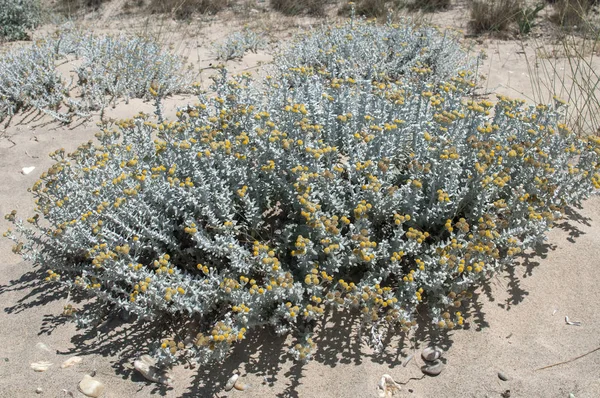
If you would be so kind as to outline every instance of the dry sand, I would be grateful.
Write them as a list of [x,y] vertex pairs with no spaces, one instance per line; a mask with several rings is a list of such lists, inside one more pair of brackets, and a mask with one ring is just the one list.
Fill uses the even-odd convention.
[[[542,370],[537,369],[577,357],[600,347],[600,274],[597,261],[600,256],[600,198],[587,200],[582,209],[573,209],[565,220],[549,233],[548,240],[538,251],[524,256],[514,268],[494,278],[474,296],[467,327],[436,338],[436,342],[444,351],[445,369],[439,377],[422,377],[419,350],[428,343],[427,324],[422,322],[419,331],[403,339],[394,339],[382,355],[377,355],[358,341],[349,320],[333,314],[317,341],[318,347],[315,360],[305,365],[294,363],[286,353],[287,339],[276,337],[268,329],[251,333],[243,344],[237,345],[224,365],[192,370],[179,366],[173,370],[175,381],[173,388],[165,388],[146,381],[132,369],[130,363],[136,356],[145,352],[146,340],[152,338],[152,329],[114,319],[93,328],[78,330],[61,315],[67,297],[39,282],[40,272],[11,252],[12,242],[0,238],[0,397],[48,397],[83,396],[76,388],[84,374],[94,371],[106,387],[105,397],[142,397],[154,395],[173,397],[376,397],[376,385],[383,374],[389,374],[398,382],[406,383],[397,397],[547,397],[600,397],[600,350],[573,361]],[[52,163],[46,154],[60,147],[70,150],[92,138],[97,129],[94,120],[67,127],[29,123],[18,125],[16,120],[0,137],[0,215],[17,209],[22,218],[32,214],[33,202],[27,190]],[[507,95],[533,97],[526,57],[520,44],[506,41],[487,40],[479,44],[489,55],[481,71],[488,76],[488,87]],[[214,62],[208,46],[210,40],[219,40],[225,33],[216,24],[205,23],[198,34],[180,47],[202,68]],[[248,55],[243,61],[228,64],[233,70],[258,70],[260,62],[268,62],[270,54],[261,53]],[[152,105],[133,100],[129,105],[119,105],[109,116],[117,118],[128,117],[142,110],[151,113]],[[223,385],[235,370],[250,387],[247,391],[223,392]],[[176,106],[192,101],[190,97],[178,96],[166,102],[167,115],[173,115]],[[42,359],[54,364],[47,372],[34,372],[29,365]],[[62,370],[59,364],[74,355],[82,356],[82,363]],[[22,175],[21,169],[30,166],[37,167],[30,175]],[[566,325],[565,317],[582,322],[581,326]],[[401,364],[413,353],[415,357],[405,367]],[[504,373],[509,381],[499,380],[498,372]],[[9,226],[1,219],[0,232]],[[200,76],[205,80],[208,72]]]

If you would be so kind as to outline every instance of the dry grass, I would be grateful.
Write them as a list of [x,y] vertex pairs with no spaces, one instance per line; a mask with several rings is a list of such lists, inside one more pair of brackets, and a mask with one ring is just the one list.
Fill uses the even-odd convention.
[[570,28],[581,27],[585,26],[588,14],[595,0],[556,0],[554,3],[555,13],[552,18],[557,23],[564,27]]
[[298,15],[305,14],[317,16],[325,16],[325,1],[321,0],[270,0],[270,4],[271,8],[286,15]]
[[411,3],[407,4],[409,9],[416,9],[421,10],[427,12],[431,12],[445,9],[449,8],[451,4],[451,0],[416,0]]
[[228,6],[230,2],[227,0],[151,0],[149,6],[149,11],[156,13],[170,13],[177,19],[186,19],[195,13],[208,14],[215,14]]
[[534,101],[540,103],[550,103],[555,96],[565,101],[567,105],[564,120],[578,134],[582,136],[591,134],[600,135],[600,33],[596,32],[583,35],[563,35],[556,44],[549,44],[542,42],[536,43],[537,52],[534,57],[527,57],[528,70],[534,93]]
[[472,0],[470,4],[470,18],[471,16],[470,26],[474,33],[495,32],[503,32],[507,31],[512,23],[516,21],[517,17],[522,13],[522,0]]
[[54,11],[60,14],[71,16],[80,13],[84,12],[95,11],[99,9],[103,3],[106,3],[111,0],[58,0],[53,7],[53,11]]

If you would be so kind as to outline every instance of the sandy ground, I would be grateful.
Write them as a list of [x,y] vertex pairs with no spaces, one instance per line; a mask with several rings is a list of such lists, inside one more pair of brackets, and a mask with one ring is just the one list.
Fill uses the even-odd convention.
[[[286,353],[287,341],[264,330],[251,333],[243,344],[237,345],[225,364],[201,369],[174,368],[174,388],[164,388],[146,381],[132,370],[130,363],[136,356],[145,353],[146,342],[155,332],[146,325],[125,322],[117,318],[91,328],[79,330],[61,314],[67,299],[64,293],[50,290],[39,281],[39,272],[11,252],[12,242],[0,238],[0,397],[84,397],[76,388],[84,374],[94,371],[106,387],[105,397],[142,397],[154,395],[173,397],[376,397],[376,385],[383,374],[390,374],[397,382],[406,383],[396,397],[550,397],[600,397],[600,350],[572,361],[545,369],[540,368],[570,360],[600,347],[600,273],[597,269],[597,260],[600,256],[600,198],[592,198],[580,209],[572,209],[567,218],[549,233],[547,242],[534,253],[526,254],[514,268],[494,278],[474,296],[466,328],[435,337],[435,341],[444,351],[445,369],[439,377],[422,377],[419,350],[429,342],[428,327],[423,321],[418,332],[392,340],[383,354],[377,355],[358,341],[349,320],[332,313],[317,341],[318,347],[315,360],[305,365],[294,363]],[[19,124],[19,118],[5,131],[0,130],[0,215],[16,209],[23,218],[32,213],[33,203],[27,190],[52,163],[46,154],[60,147],[70,150],[91,139],[97,130],[94,119],[67,127],[39,122]],[[521,43],[486,38],[477,42],[477,50],[484,50],[488,55],[480,70],[488,77],[481,90],[535,99],[536,89],[531,83],[532,69],[528,64],[539,48],[539,41]],[[223,39],[227,31],[222,20],[200,22],[172,32],[164,39],[171,42],[194,63],[197,71],[215,62],[209,43]],[[240,62],[229,62],[228,67],[235,71],[258,71],[272,56],[263,52],[248,55]],[[279,29],[271,16],[260,16],[254,23],[270,27],[273,37],[286,38],[291,27],[309,24],[311,20],[287,21],[285,27]],[[140,101],[132,101],[109,112],[109,117],[120,118],[129,117],[141,110],[151,113],[152,105]],[[250,387],[245,391],[223,392],[223,385],[235,370]],[[103,16],[93,27],[99,31],[136,25],[130,20],[111,22]],[[190,97],[178,96],[166,101],[166,115],[173,115],[177,106],[192,101]],[[464,28],[465,20],[453,17],[455,9],[434,17]],[[44,360],[54,364],[47,372],[38,373],[30,369],[30,363]],[[74,367],[61,369],[60,364],[75,354],[84,360]],[[558,69],[566,67],[565,59],[549,60]],[[565,317],[582,322],[581,326],[566,325]],[[21,168],[35,166],[35,171],[28,175],[21,174]],[[205,68],[198,78],[205,82],[211,70]],[[1,218],[0,231],[6,230],[8,223]],[[504,373],[509,381],[499,380],[498,372]],[[415,357],[403,367],[410,354]]]

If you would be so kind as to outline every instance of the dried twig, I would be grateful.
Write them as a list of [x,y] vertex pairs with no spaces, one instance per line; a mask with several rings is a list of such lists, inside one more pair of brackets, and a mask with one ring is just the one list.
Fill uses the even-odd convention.
[[600,347],[598,347],[586,353],[579,356],[566,361],[557,363],[540,368],[536,369],[535,371],[543,370],[546,369],[560,365],[572,362],[576,360],[586,356],[592,353],[600,350]]

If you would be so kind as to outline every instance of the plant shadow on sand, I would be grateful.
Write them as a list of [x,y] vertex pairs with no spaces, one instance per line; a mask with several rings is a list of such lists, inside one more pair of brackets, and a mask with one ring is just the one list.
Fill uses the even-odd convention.
[[[417,329],[409,334],[404,332],[392,333],[381,342],[385,348],[382,353],[377,353],[367,347],[358,331],[361,319],[358,313],[343,313],[332,309],[318,325],[314,339],[317,346],[313,360],[333,368],[340,364],[361,364],[365,361],[372,361],[393,368],[402,364],[410,353],[429,344],[434,344],[446,351],[453,345],[452,331],[439,330],[432,323],[423,307],[417,315]],[[171,331],[189,330],[190,324],[173,319],[162,322],[125,321],[122,313],[108,311],[92,300],[82,302],[76,297],[70,298],[86,312],[104,314],[101,321],[84,328],[70,339],[74,348],[57,353],[67,355],[98,355],[111,358],[113,368],[118,376],[139,383],[139,388],[150,387],[153,394],[165,395],[170,387],[148,382],[131,366],[132,361],[140,355],[149,352],[151,345]],[[201,366],[196,368],[183,397],[221,397],[223,388],[230,376],[244,365],[242,374],[252,374],[264,378],[264,384],[272,386],[281,378],[285,378],[286,387],[279,397],[299,397],[297,390],[303,377],[304,364],[293,361],[288,351],[292,341],[284,336],[277,336],[271,328],[265,327],[249,331],[244,341],[234,346],[229,355],[216,372],[214,366]],[[2,309],[7,314],[17,314],[28,309],[66,298],[68,293],[60,287],[52,288],[42,281],[45,273],[41,270],[34,270],[23,274],[20,278],[0,286],[0,301],[5,293],[24,292],[23,296]],[[544,243],[520,256],[520,261],[496,277],[507,279],[508,298],[498,305],[507,311],[522,302],[528,293],[520,284],[521,279],[532,275],[534,269],[540,265],[539,260],[547,257],[549,252],[556,249],[555,245]],[[493,303],[491,279],[474,291],[470,301],[462,310],[465,316],[465,328],[475,327],[478,331],[489,327],[479,296],[483,295]],[[568,208],[563,219],[554,225],[567,233],[567,240],[572,243],[584,233],[579,226],[590,226],[590,219],[581,215],[576,209]],[[43,319],[39,334],[50,334],[62,324],[70,320],[68,316],[47,314]],[[286,362],[292,364],[282,375],[281,371]],[[176,379],[176,384],[187,381]]]

